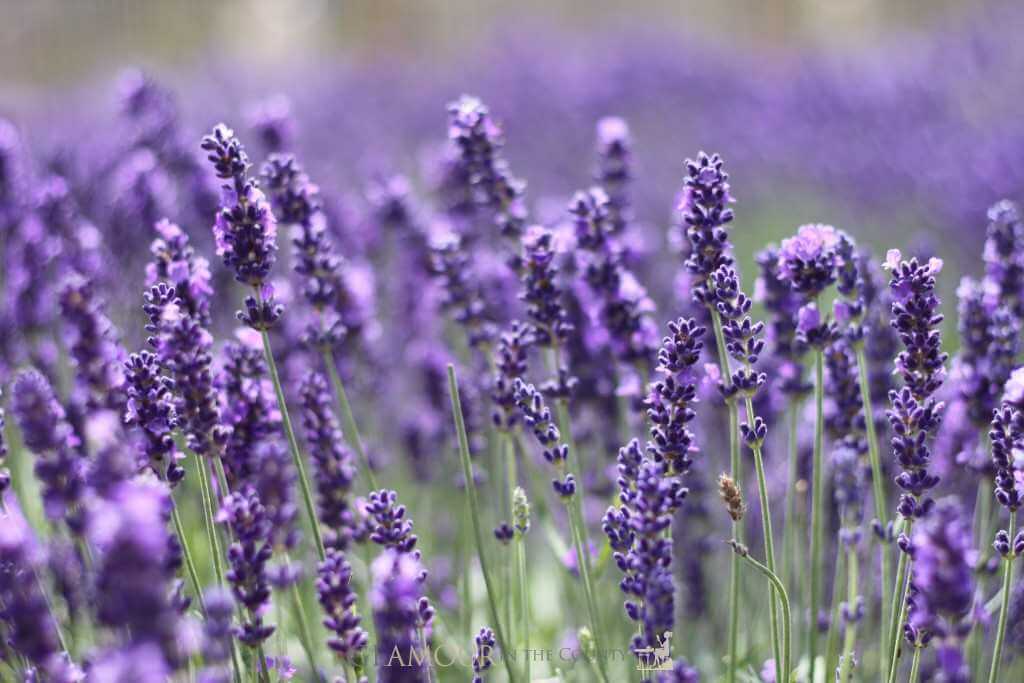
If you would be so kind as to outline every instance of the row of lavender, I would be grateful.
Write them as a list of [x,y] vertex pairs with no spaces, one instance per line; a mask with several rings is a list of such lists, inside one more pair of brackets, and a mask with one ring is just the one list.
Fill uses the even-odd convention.
[[[289,154],[272,153],[255,180],[247,154],[230,128],[217,126],[195,151],[162,89],[142,78],[131,82],[124,103],[134,134],[125,156],[148,167],[126,188],[117,168],[98,168],[96,176],[125,189],[104,223],[90,222],[90,182],[78,184],[58,159],[41,165],[23,153],[13,127],[3,130],[4,334],[13,455],[2,540],[5,667],[25,680],[217,680],[341,674],[345,680],[424,680],[504,674],[510,681],[531,680],[531,661],[514,653],[550,645],[536,637],[551,627],[534,593],[561,584],[572,602],[563,622],[580,660],[564,674],[582,680],[693,680],[698,674],[684,658],[661,662],[686,633],[728,644],[709,657],[686,651],[699,667],[734,680],[754,669],[767,681],[926,674],[966,681],[986,668],[997,681],[1010,618],[1012,562],[1024,540],[1015,533],[1022,382],[1012,374],[1019,353],[1024,227],[1009,202],[991,209],[983,281],[965,280],[959,292],[961,348],[947,383],[935,281],[942,262],[889,255],[884,266],[830,226],[810,225],[761,255],[757,294],[770,322],[759,321],[731,257],[732,196],[721,158],[702,154],[688,163],[673,235],[685,261],[675,287],[686,295],[661,317],[688,312],[659,331],[658,315],[636,272],[630,134],[620,118],[599,122],[596,186],[575,194],[563,218],[543,228],[532,223],[524,186],[503,156],[502,130],[479,100],[463,98],[450,107],[448,144],[437,164],[429,210],[402,177],[379,180],[370,194],[374,223],[384,228],[369,241],[352,231]],[[146,333],[146,350],[128,354],[103,302],[144,272],[143,320],[124,319]],[[187,224],[214,223],[212,244],[226,267],[215,273],[191,243],[209,243],[204,230],[187,233],[163,216]],[[271,111],[256,130],[270,150],[286,146],[288,118]],[[419,540],[400,498],[445,515]],[[150,225],[157,230],[145,268],[121,246]],[[222,302],[244,292],[233,341],[215,342],[229,327]],[[477,651],[453,668],[425,656],[448,646],[467,652]],[[615,582],[626,595],[625,612],[600,597]],[[708,489],[718,471],[724,509],[711,506]],[[292,254],[277,253],[278,226],[291,232]],[[988,547],[1005,508],[1011,522]],[[1005,557],[1002,587],[989,579]],[[543,564],[554,554],[568,567]]]

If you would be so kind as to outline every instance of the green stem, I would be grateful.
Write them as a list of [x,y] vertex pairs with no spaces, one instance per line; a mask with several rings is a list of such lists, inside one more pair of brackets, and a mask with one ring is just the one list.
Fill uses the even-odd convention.
[[[863,416],[865,420],[870,465],[871,469],[875,516],[885,534],[887,526],[886,497],[877,436],[873,417],[868,372],[868,365],[864,348],[864,342],[854,344],[855,355],[857,364]],[[884,668],[887,664],[886,638],[890,608],[887,591],[883,588],[881,592],[880,612],[881,629],[880,666]],[[891,566],[891,557],[888,539],[879,539],[876,535],[881,561],[881,585],[885,587],[890,585]]]
[[[991,536],[991,522],[992,480],[987,476],[983,476],[979,482],[976,498],[974,528],[974,538],[982,545],[979,549],[979,557],[976,564],[977,592],[979,599],[984,599],[987,589],[987,583],[988,573],[983,570],[988,561],[990,547],[986,548],[984,544]],[[984,638],[984,629],[980,627],[978,620],[974,618],[967,644],[968,659],[971,671],[981,671],[982,646]]]
[[783,578],[786,585],[791,586],[795,584],[794,556],[796,552],[793,540],[793,531],[797,528],[795,516],[797,494],[796,487],[798,472],[799,449],[798,445],[797,428],[800,405],[800,398],[792,398],[788,412],[789,434],[789,454],[786,499],[785,522],[783,534]]
[[[299,478],[300,489],[319,559],[322,561],[327,557],[320,529],[311,487],[306,471],[305,464],[297,443],[278,372],[272,351],[268,332],[264,328],[261,332],[264,354],[273,385],[288,445]],[[263,296],[257,292],[261,302]]]
[[[293,581],[290,587],[290,592],[295,613],[295,617],[298,622],[300,642],[307,657],[311,670],[311,675],[316,678],[319,671],[316,658],[316,650],[307,621],[305,610],[297,581]],[[286,553],[285,563],[290,575],[291,559]]]
[[792,619],[790,602],[785,587],[777,575],[767,567],[750,556],[748,551],[736,541],[731,541],[735,557],[740,558],[750,564],[763,574],[769,580],[782,607],[782,663],[781,668],[784,673],[783,681],[790,681],[789,677],[792,670],[792,662],[791,627]]
[[[728,662],[726,676],[727,683],[735,683],[738,666],[738,628],[740,600],[740,557],[734,553],[731,564],[729,607],[730,612],[728,646]],[[740,474],[740,458],[738,436],[738,409],[734,399],[727,399],[729,448],[730,452],[730,475],[738,487],[741,487]],[[712,320],[723,384],[731,387],[731,374],[720,314],[712,307],[708,307]],[[731,523],[733,538],[742,541],[742,523],[735,520]]]
[[[887,646],[889,668],[887,680],[891,683],[895,682],[898,666],[898,656],[900,631],[906,612],[906,605],[907,575],[910,557],[907,553],[900,551],[900,556],[897,566],[896,580],[891,603],[892,612],[888,623],[889,629]],[[902,524],[901,532],[909,536],[912,530],[913,520],[908,518]]]
[[840,600],[837,599],[844,577],[845,564],[843,560],[842,544],[838,542],[834,562],[834,574],[829,597],[829,604],[831,604],[828,634],[826,641],[824,665],[824,672],[834,671],[838,669],[837,660],[839,656],[839,631],[838,626],[840,614]]
[[[507,492],[508,498],[508,514],[509,524],[514,524],[514,492],[517,485],[517,473],[515,449],[511,434],[507,433],[502,433],[502,443],[506,461]],[[515,641],[515,628],[513,624],[512,615],[515,590],[511,589],[507,592],[506,608],[507,623],[509,627],[509,637]],[[506,552],[506,566],[509,586],[512,587],[517,569],[517,562],[516,553]],[[519,586],[517,579],[514,585]]]
[[321,351],[324,362],[327,367],[336,401],[341,413],[344,426],[344,435],[350,447],[356,452],[364,471],[371,490],[379,490],[380,486],[370,465],[368,457],[364,449],[360,435],[344,385],[339,374],[333,357],[329,348],[323,347]]
[[189,544],[188,537],[184,529],[180,516],[177,503],[172,500],[172,519],[182,552],[187,572],[192,583],[196,598],[202,612],[205,616],[206,610],[202,589],[202,585],[200,581]]
[[812,527],[811,550],[811,571],[807,643],[809,662],[809,681],[815,681],[815,675],[818,641],[817,621],[822,589],[823,554],[824,546],[824,489],[823,454],[824,422],[823,399],[824,392],[823,377],[823,350],[817,347],[814,351],[815,371],[815,385],[814,389],[816,414],[812,475]]
[[[775,558],[772,524],[768,491],[761,447],[757,445],[751,449],[753,453],[760,501],[762,528],[764,538],[766,565],[771,572],[776,573]],[[774,594],[775,590],[773,585],[772,590],[773,596],[770,600],[770,616],[773,654],[776,665],[776,681],[784,681],[780,658],[781,654],[780,650],[778,612]],[[755,416],[752,399],[747,395],[746,400],[746,408],[748,425],[752,428]]]
[[922,647],[917,645],[915,645],[910,675],[908,679],[909,683],[917,683],[919,676],[920,662]]
[[[993,654],[992,662],[988,679],[989,683],[994,683],[998,681],[1002,650],[1005,638],[1011,592],[1013,565],[1015,554],[1011,546],[1010,553],[1003,559],[1004,569],[1002,585],[1002,601]],[[1011,510],[1008,534],[1012,545],[1016,531],[1016,510]]]
[[[851,680],[855,650],[857,626],[857,620],[845,624],[846,631],[844,638],[843,652],[840,665],[839,675],[837,683],[847,683]],[[851,545],[847,553],[847,564],[848,584],[847,601],[848,609],[853,610],[857,609],[859,572],[856,547]]]
[[[496,638],[502,651],[508,653],[507,644],[499,617],[495,592],[488,569],[481,530],[479,509],[476,497],[476,490],[471,466],[468,440],[454,366],[450,363],[447,368],[451,405],[458,439],[460,456],[477,553],[483,576]],[[511,665],[510,657],[502,657],[510,683],[515,683],[518,679]]]
[[517,532],[516,541],[516,554],[518,569],[518,577],[520,598],[519,609],[519,617],[521,634],[523,641],[524,665],[524,679],[530,682],[530,659],[529,655],[530,641],[530,602],[528,588],[528,578],[526,560],[526,540],[524,536]]

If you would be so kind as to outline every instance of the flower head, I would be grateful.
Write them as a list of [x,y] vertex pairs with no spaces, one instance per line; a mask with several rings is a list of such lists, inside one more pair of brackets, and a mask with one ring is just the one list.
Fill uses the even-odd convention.
[[809,224],[799,227],[796,235],[782,241],[779,252],[778,271],[781,279],[790,283],[793,290],[804,295],[809,300],[814,298],[836,280],[838,260],[837,248],[840,242],[840,234],[833,226],[820,224]]
[[351,585],[352,575],[352,568],[341,552],[331,547],[324,561],[320,563],[316,583],[318,599],[325,615],[323,624],[332,634],[328,641],[328,647],[340,657],[352,662],[368,644],[368,635],[360,625],[361,617],[353,611],[357,597]]
[[729,204],[733,202],[728,181],[728,174],[722,170],[723,162],[718,154],[709,155],[700,152],[696,160],[687,160],[682,198],[679,208],[691,249],[685,266],[702,281],[694,289],[695,302],[703,303],[702,291],[704,283],[719,267],[732,265],[731,247],[726,226],[733,220],[734,214]]

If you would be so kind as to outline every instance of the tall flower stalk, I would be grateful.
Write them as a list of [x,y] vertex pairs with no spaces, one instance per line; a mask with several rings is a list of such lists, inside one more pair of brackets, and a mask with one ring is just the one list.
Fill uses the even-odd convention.
[[[728,432],[730,459],[729,479],[739,488],[741,474],[738,409],[735,388],[732,384],[732,374],[729,370],[728,351],[721,318],[711,299],[711,276],[721,266],[729,267],[733,262],[727,226],[735,218],[729,204],[733,202],[728,181],[728,174],[723,171],[723,160],[716,154],[710,156],[700,151],[696,160],[687,159],[682,199],[679,209],[691,250],[684,265],[697,281],[693,294],[694,302],[707,307],[711,316],[722,380],[722,390],[728,413]],[[740,607],[740,556],[734,555],[732,559],[729,595],[729,623],[726,683],[735,683],[738,667],[738,630]],[[735,540],[742,541],[742,525],[734,517],[732,533]]]
[[813,681],[817,664],[819,609],[822,601],[824,561],[824,384],[824,350],[834,336],[835,327],[821,313],[820,301],[823,293],[836,279],[837,251],[840,235],[831,225],[809,224],[800,227],[795,235],[782,241],[779,252],[778,275],[780,279],[789,283],[793,291],[804,297],[805,304],[797,313],[797,333],[804,344],[812,349],[815,369],[815,432],[812,468],[812,517],[810,561],[811,573],[809,585],[807,644],[809,663],[809,679]]
[[941,270],[942,262],[934,258],[923,264],[915,258],[905,261],[898,250],[889,250],[885,266],[891,271],[892,323],[905,347],[896,358],[896,368],[904,383],[900,391],[890,391],[891,408],[888,415],[892,431],[892,446],[898,463],[903,469],[894,481],[902,491],[897,509],[903,523],[897,543],[901,551],[893,593],[891,620],[888,624],[888,680],[892,683],[898,674],[899,636],[907,610],[908,570],[913,558],[910,537],[914,522],[928,514],[934,502],[927,494],[938,482],[938,477],[929,470],[931,455],[929,440],[941,423],[945,404],[933,396],[944,381],[947,355],[941,351],[940,325],[944,317],[938,311],[940,303],[935,293],[935,275]]
[[233,270],[236,280],[252,288],[253,293],[245,299],[245,310],[236,314],[241,322],[260,333],[265,357],[281,416],[288,447],[298,474],[301,494],[319,558],[324,561],[326,554],[304,460],[298,446],[273,353],[268,332],[283,314],[283,307],[274,300],[273,288],[266,281],[276,258],[277,220],[264,194],[248,176],[249,162],[244,149],[232,130],[220,123],[210,135],[204,136],[201,147],[206,151],[218,178],[224,181],[221,207],[217,214],[214,231],[218,251],[227,267]]
[[[492,581],[484,549],[483,538],[480,521],[480,514],[470,456],[468,439],[454,366],[449,363],[447,371],[450,399],[458,440],[460,459],[466,490],[475,543],[487,594],[491,617],[499,647],[505,652],[510,651],[500,622],[496,589]],[[520,680],[511,664],[510,657],[502,657],[510,683]]]
[[1014,452],[1024,446],[1024,416],[1021,412],[1021,405],[1024,394],[1021,389],[1024,384],[1024,370],[1017,369],[1012,376],[1002,407],[994,412],[990,437],[993,462],[996,468],[995,487],[995,497],[999,504],[1007,509],[1009,516],[1009,529],[998,531],[993,546],[1002,559],[1003,567],[1001,602],[992,662],[988,679],[989,683],[998,682],[1012,589],[1014,560],[1024,553],[1024,531],[1017,531],[1017,513],[1024,498],[1018,484],[1019,470],[1014,461]]

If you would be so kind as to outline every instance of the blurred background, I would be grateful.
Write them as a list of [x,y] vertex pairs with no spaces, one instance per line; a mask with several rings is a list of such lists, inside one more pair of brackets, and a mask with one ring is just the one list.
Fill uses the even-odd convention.
[[188,141],[221,119],[242,130],[270,106],[282,108],[293,122],[291,145],[320,184],[357,207],[374,175],[404,172],[425,195],[426,162],[445,136],[445,105],[463,92],[479,95],[504,125],[511,168],[529,184],[528,199],[536,217],[549,223],[563,216],[567,197],[591,181],[595,122],[606,114],[626,117],[635,138],[635,204],[652,252],[660,249],[672,216],[684,159],[702,149],[721,152],[734,181],[739,259],[750,273],[754,250],[809,221],[831,222],[878,247],[942,255],[961,272],[977,272],[986,207],[1002,197],[1018,198],[1023,179],[1024,129],[1018,100],[1024,83],[1024,50],[1014,34],[1024,19],[1019,3],[973,1],[783,0],[722,3],[574,1],[330,2],[326,0],[246,0],[170,2],[3,0],[0,27],[0,114],[11,119],[36,155],[89,157],[82,149],[117,150],[123,133],[125,69],[138,67],[171,93]]
[[[3,0],[0,27],[0,112],[16,119],[36,145],[57,146],[67,131],[39,124],[67,121],[70,101],[79,109],[69,133],[102,132],[116,116],[116,76],[127,66],[139,66],[173,88],[183,111],[200,131],[216,119],[235,119],[250,102],[280,91],[291,97],[300,148],[331,136],[330,157],[314,162],[335,165],[353,181],[377,166],[410,167],[424,146],[444,136],[444,104],[464,91],[479,94],[506,125],[509,155],[536,200],[565,194],[588,179],[594,119],[605,114],[623,114],[633,126],[641,174],[639,205],[652,208],[646,220],[667,221],[683,158],[702,147],[722,152],[732,172],[739,201],[765,200],[773,215],[797,203],[806,208],[796,220],[841,218],[923,239],[941,230],[962,238],[983,225],[985,208],[994,198],[1019,192],[1024,134],[1019,107],[1024,53],[1014,35],[1023,13],[1010,2],[843,0],[749,0],[733,3],[573,1],[330,2],[326,0],[252,0],[153,2],[122,0]],[[753,217],[740,205],[741,220]]]

